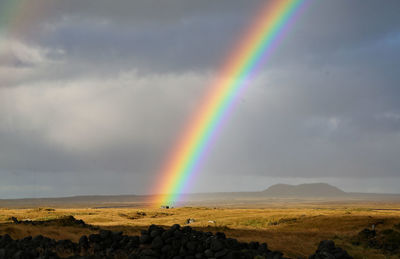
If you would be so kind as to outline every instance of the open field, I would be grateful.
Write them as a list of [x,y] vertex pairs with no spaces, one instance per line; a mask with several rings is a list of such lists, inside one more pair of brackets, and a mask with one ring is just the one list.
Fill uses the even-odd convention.
[[304,257],[313,253],[321,240],[326,239],[332,239],[356,258],[400,258],[395,255],[384,254],[379,250],[352,245],[353,238],[364,228],[371,228],[372,224],[377,225],[377,230],[390,229],[400,224],[400,204],[389,203],[380,205],[376,203],[366,204],[308,204],[296,206],[263,208],[234,208],[187,207],[168,209],[136,208],[103,208],[99,209],[91,208],[62,208],[0,209],[0,235],[7,233],[14,238],[21,238],[29,235],[34,236],[40,234],[57,239],[70,239],[77,242],[81,235],[97,232],[98,230],[91,228],[75,226],[62,226],[51,224],[42,225],[20,224],[13,224],[10,217],[15,217],[19,220],[45,221],[59,218],[70,214],[77,219],[82,219],[85,223],[106,229],[121,230],[126,234],[139,234],[140,230],[146,228],[151,224],[169,226],[177,223],[184,226],[188,218],[196,220],[189,226],[204,231],[222,231],[228,236],[245,242],[253,241],[266,242],[270,249],[283,251],[288,257]]

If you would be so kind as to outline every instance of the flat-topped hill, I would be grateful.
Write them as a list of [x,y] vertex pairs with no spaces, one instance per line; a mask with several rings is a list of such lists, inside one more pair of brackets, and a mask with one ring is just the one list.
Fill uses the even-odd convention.
[[294,196],[301,197],[336,197],[345,196],[348,194],[337,187],[324,183],[312,183],[308,184],[291,185],[287,184],[278,184],[270,186],[269,188],[263,191],[263,194],[270,196],[279,197],[285,196],[286,197],[290,197]]

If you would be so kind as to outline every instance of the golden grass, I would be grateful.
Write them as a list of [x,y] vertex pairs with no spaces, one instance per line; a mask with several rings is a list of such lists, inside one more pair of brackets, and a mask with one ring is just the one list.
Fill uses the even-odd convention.
[[211,208],[202,207],[165,209],[138,208],[78,209],[57,208],[31,209],[0,209],[0,235],[7,233],[14,238],[21,238],[28,235],[34,236],[40,234],[57,239],[70,239],[76,242],[81,235],[96,232],[87,228],[76,227],[46,226],[19,225],[11,224],[10,217],[15,217],[19,220],[47,220],[69,215],[82,220],[89,224],[112,230],[122,230],[125,234],[138,235],[141,229],[145,228],[152,224],[167,226],[178,224],[184,225],[187,218],[192,218],[196,221],[189,226],[204,231],[223,231],[228,236],[245,242],[253,241],[266,242],[271,250],[281,250],[289,257],[307,256],[314,252],[321,240],[326,239],[332,239],[356,258],[397,258],[383,256],[378,250],[368,249],[351,245],[350,238],[363,229],[379,222],[378,229],[392,228],[396,224],[400,224],[400,210],[390,210],[400,208],[400,205],[383,206],[378,204],[352,206],[348,204],[344,206],[335,204],[334,206],[310,206],[295,208],[247,209]]

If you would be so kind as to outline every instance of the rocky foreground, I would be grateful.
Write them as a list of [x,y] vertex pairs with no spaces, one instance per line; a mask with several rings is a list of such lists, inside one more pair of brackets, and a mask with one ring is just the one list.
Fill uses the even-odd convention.
[[[0,236],[0,259],[11,258],[19,259],[32,258],[117,258],[141,258],[145,259],[166,258],[182,259],[197,258],[269,258],[276,259],[285,258],[281,252],[269,250],[266,243],[261,244],[257,242],[243,243],[231,238],[227,238],[224,233],[218,232],[215,235],[210,232],[203,232],[194,230],[188,226],[182,227],[178,225],[173,225],[169,230],[155,225],[151,225],[147,230],[143,230],[140,236],[129,236],[125,235],[121,232],[114,232],[106,230],[100,230],[98,234],[92,234],[88,236],[82,236],[77,244],[69,240],[56,240],[41,236],[31,237],[27,237],[18,240],[14,240],[8,235]],[[316,259],[329,258],[329,259],[340,258],[346,259],[351,257],[343,249],[336,247],[333,241],[326,240],[321,242],[315,253],[308,258]]]

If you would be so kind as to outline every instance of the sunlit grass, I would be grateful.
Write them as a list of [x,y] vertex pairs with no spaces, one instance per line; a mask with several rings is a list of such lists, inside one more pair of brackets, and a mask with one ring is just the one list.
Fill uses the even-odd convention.
[[[363,248],[350,245],[349,238],[364,229],[379,221],[378,229],[392,228],[400,222],[400,211],[390,210],[374,210],[378,204],[371,204],[371,208],[365,204],[361,206],[332,206],[328,204],[324,207],[313,207],[309,206],[296,208],[241,209],[194,207],[175,208],[171,209],[127,208],[92,209],[88,208],[70,209],[65,208],[17,209],[0,209],[0,234],[8,233],[14,238],[21,238],[28,235],[32,236],[40,234],[57,239],[70,239],[76,242],[81,235],[97,232],[93,229],[78,227],[49,225],[45,226],[19,225],[11,224],[10,217],[15,217],[19,220],[50,220],[70,215],[83,220],[88,224],[114,230],[121,230],[130,235],[138,235],[141,229],[147,228],[151,224],[170,226],[174,224],[185,225],[186,220],[190,218],[196,221],[189,226],[204,231],[223,231],[228,236],[247,242],[252,241],[267,242],[270,249],[283,251],[288,257],[309,256],[316,248],[322,239],[332,239],[348,251],[356,258],[382,258],[391,258],[381,256],[377,250]],[[400,206],[390,208],[399,208]]]

